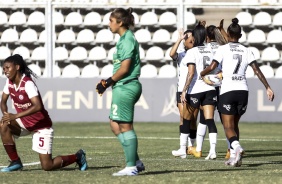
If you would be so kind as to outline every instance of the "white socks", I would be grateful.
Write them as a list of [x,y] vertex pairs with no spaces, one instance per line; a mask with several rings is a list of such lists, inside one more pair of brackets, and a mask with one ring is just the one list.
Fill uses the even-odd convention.
[[236,157],[235,150],[230,148],[230,157],[235,158]]
[[230,157],[236,158],[234,157],[236,157],[236,153],[235,150],[239,147],[241,147],[240,143],[238,142],[240,141],[233,141],[231,145],[231,147],[234,149],[230,149]]
[[196,139],[191,139],[188,135],[188,147],[189,147],[193,146]]
[[209,133],[209,139],[210,145],[210,149],[209,153],[216,153],[215,148],[216,148],[217,140],[217,133]]
[[181,133],[180,136],[180,150],[181,150],[186,153],[186,150],[188,138],[189,134],[187,134]]
[[196,142],[197,146],[196,147],[196,151],[198,152],[202,150],[202,146],[206,132],[206,127],[208,126],[201,123],[199,123],[197,127],[197,133]]

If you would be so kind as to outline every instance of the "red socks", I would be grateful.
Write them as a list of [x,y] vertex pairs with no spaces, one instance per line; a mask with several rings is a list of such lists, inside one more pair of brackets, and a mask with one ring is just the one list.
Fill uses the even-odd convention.
[[62,160],[62,165],[60,166],[65,167],[75,162],[76,162],[76,156],[74,153],[73,155],[61,156]]
[[12,162],[13,161],[18,160],[19,158],[18,154],[17,153],[16,146],[13,144],[3,144],[4,147],[8,155]]

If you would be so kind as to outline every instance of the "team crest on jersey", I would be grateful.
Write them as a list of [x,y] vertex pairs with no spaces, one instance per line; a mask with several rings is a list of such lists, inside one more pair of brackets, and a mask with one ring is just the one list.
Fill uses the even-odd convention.
[[19,99],[22,100],[24,99],[23,95],[19,95]]
[[230,111],[231,107],[231,105],[225,105],[224,103],[223,107],[228,111]]

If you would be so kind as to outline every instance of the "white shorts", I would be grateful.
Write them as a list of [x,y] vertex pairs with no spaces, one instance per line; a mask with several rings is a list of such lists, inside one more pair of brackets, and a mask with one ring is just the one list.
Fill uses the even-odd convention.
[[[21,128],[21,132],[20,136],[25,136],[31,134],[32,134],[32,149],[37,152],[41,154],[52,154],[52,147],[54,131],[52,128],[48,128],[37,130],[39,131],[32,132],[28,131],[24,126],[20,118],[19,118],[15,120],[17,121],[17,122]],[[13,136],[16,138],[18,138],[18,136]]]

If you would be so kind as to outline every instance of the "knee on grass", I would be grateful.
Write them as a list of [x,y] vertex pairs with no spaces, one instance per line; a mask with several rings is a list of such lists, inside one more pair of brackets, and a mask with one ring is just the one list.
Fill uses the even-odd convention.
[[42,170],[47,171],[55,170],[53,168],[53,164],[51,163],[41,163],[41,166]]

